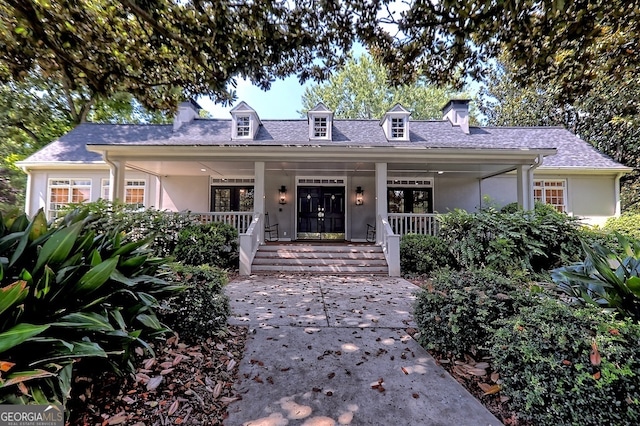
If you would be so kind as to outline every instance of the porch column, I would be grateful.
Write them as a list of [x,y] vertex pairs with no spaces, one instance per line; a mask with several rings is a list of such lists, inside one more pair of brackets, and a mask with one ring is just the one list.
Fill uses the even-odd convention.
[[534,210],[533,184],[533,168],[529,165],[521,165],[517,167],[517,200],[519,205],[525,210]]
[[[254,214],[259,214],[261,218],[261,224],[264,224],[265,200],[265,162],[254,162]],[[264,226],[261,226],[259,230],[259,236],[260,242],[264,242]]]
[[381,245],[383,235],[382,224],[377,221],[379,216],[386,220],[388,218],[387,205],[387,163],[375,163],[376,209],[376,225],[377,229],[376,236],[376,243]]
[[114,201],[118,200],[124,203],[125,169],[125,165],[123,161],[117,160],[106,160],[107,164],[109,164],[110,168],[109,201]]

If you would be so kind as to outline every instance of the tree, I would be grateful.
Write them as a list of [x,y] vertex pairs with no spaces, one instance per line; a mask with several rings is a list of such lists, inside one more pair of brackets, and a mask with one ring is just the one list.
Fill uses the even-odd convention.
[[565,97],[557,94],[563,91],[562,85],[534,84],[524,87],[518,86],[512,76],[519,71],[515,62],[509,62],[508,56],[504,56],[502,63],[497,63],[485,81],[479,97],[479,108],[491,125],[526,125],[560,125],[567,128],[615,160],[637,170],[622,178],[622,202],[624,210],[640,210],[640,174],[637,169],[640,164],[640,89],[640,76],[627,74],[623,79],[600,74],[591,89],[578,97],[572,102],[562,101]]
[[[336,54],[334,48],[349,51],[351,29],[345,35],[337,28],[350,27],[350,15],[337,4],[326,2],[321,10],[316,10],[315,2],[304,7],[290,7],[287,2],[232,2],[224,0],[204,1],[143,0],[61,0],[54,2],[31,0],[1,0],[0,5],[1,26],[0,38],[5,48],[0,54],[0,75],[20,77],[38,66],[46,77],[66,82],[72,90],[82,86],[92,93],[108,95],[119,92],[132,93],[144,106],[154,109],[174,109],[179,98],[207,94],[219,101],[230,101],[234,94],[227,90],[237,76],[245,77],[264,88],[268,88],[273,78],[297,72],[304,78],[335,65]],[[321,13],[331,14],[322,18]]]
[[244,77],[267,89],[274,78],[297,74],[301,81],[327,78],[345,59],[354,41],[360,41],[380,63],[387,66],[391,83],[404,84],[422,77],[443,86],[453,82],[461,83],[467,76],[482,77],[490,60],[507,51],[519,68],[513,77],[522,84],[535,81],[550,82],[563,88],[561,94],[571,97],[588,92],[601,75],[611,75],[616,79],[636,70],[640,62],[640,0],[475,0],[471,1],[376,0],[311,1],[307,0],[236,2],[225,0],[59,0],[55,2],[32,0],[0,0],[0,42],[0,75],[19,77],[38,66],[47,77],[106,96],[119,92],[131,93],[147,107],[172,109],[181,96],[210,95],[222,102],[233,99],[232,87],[236,77]]
[[130,94],[116,93],[108,100],[79,90],[71,91],[64,85],[43,77],[40,73],[32,72],[20,81],[10,80],[0,86],[0,175],[0,203],[15,205],[20,205],[23,201],[25,183],[25,175],[15,164],[73,128],[76,124],[87,119],[96,122],[122,123],[135,122],[166,122],[168,117],[160,112],[149,113]]
[[355,118],[379,119],[398,102],[411,112],[414,119],[441,119],[440,109],[453,96],[454,92],[448,89],[441,89],[420,80],[416,84],[393,87],[388,85],[386,72],[383,67],[375,63],[369,55],[363,55],[356,59],[349,59],[343,68],[328,79],[325,83],[314,85],[305,89],[302,100],[303,106],[302,115],[322,101],[334,114],[336,118]]

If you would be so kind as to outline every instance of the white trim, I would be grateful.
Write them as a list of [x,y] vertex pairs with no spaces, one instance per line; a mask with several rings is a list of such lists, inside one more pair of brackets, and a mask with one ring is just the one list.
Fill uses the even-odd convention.
[[[69,189],[68,198],[66,205],[73,204],[73,188],[81,188],[85,189],[88,188],[89,192],[87,199],[80,202],[91,201],[91,196],[93,188],[93,182],[91,178],[81,178],[59,177],[49,177],[47,180],[47,186],[46,191],[47,191],[45,211],[46,215],[49,219],[53,219],[57,218],[57,213],[58,209],[51,210],[53,202],[51,198],[51,190],[55,188],[60,188]],[[66,181],[66,184],[59,183],[57,184],[52,184],[52,181],[60,181],[58,182]],[[76,182],[88,182],[88,185],[73,184]],[[64,206],[65,204],[61,202],[55,202],[56,205]]]
[[[124,193],[122,202],[126,203],[127,193],[127,189],[137,189],[141,188],[144,190],[143,195],[143,200],[142,205],[145,206],[149,205],[148,198],[149,200],[149,187],[147,179],[141,178],[132,178],[126,179],[125,177],[124,186]],[[101,178],[100,183],[100,198],[105,200],[109,200],[109,194],[111,183],[109,178]],[[108,191],[105,195],[105,188]],[[142,181],[142,185],[138,184]]]
[[224,178],[216,178],[210,177],[210,186],[221,186],[223,185],[228,186],[243,186],[248,184],[255,185],[255,178],[247,176],[246,177]]
[[[533,183],[534,201],[540,201],[546,204],[548,204],[554,207],[562,206],[564,213],[570,214],[570,211],[568,203],[568,194],[569,190],[568,185],[568,180],[564,178],[544,179],[535,179],[534,177]],[[562,189],[562,205],[549,203],[547,201],[547,190],[553,190]],[[536,189],[537,190],[541,191],[541,199],[536,199],[535,194]],[[546,186],[546,183],[553,183],[560,183],[563,185],[557,186]]]

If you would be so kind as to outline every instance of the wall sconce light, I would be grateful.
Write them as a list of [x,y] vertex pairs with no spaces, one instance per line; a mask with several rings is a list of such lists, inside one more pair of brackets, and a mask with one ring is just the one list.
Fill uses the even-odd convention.
[[358,186],[356,189],[356,195],[355,204],[358,205],[363,205],[363,195],[364,191],[363,191],[362,187]]
[[279,204],[283,204],[282,205],[286,204],[286,193],[287,191],[286,186],[282,185],[279,190]]

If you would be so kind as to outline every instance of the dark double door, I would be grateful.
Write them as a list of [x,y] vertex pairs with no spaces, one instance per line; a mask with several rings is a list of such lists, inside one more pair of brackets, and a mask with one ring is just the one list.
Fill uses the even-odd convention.
[[317,239],[321,240],[336,239],[345,239],[345,188],[324,186],[320,187],[303,187],[297,187],[297,239]]

